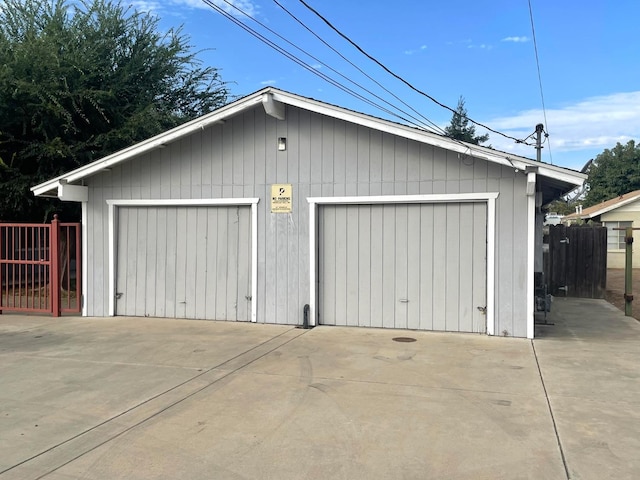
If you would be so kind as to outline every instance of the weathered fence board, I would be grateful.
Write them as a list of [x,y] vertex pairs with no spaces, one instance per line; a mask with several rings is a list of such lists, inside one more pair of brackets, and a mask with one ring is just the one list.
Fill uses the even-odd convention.
[[573,226],[556,225],[549,227],[548,243],[549,249],[544,265],[549,292],[554,295],[584,298],[603,298],[606,285],[607,231],[606,227],[589,225]]

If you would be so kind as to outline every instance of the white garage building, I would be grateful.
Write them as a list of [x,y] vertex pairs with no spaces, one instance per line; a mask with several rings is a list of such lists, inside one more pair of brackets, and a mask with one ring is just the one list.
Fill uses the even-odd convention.
[[534,271],[541,270],[540,250],[542,217],[537,207],[583,183],[584,174],[487,148],[461,142],[268,87],[191,122],[32,188],[35,194],[82,202],[84,291],[83,314],[89,316],[120,315],[246,321],[287,324],[302,324],[304,304],[310,305],[310,323],[481,333],[532,338],[534,322]]

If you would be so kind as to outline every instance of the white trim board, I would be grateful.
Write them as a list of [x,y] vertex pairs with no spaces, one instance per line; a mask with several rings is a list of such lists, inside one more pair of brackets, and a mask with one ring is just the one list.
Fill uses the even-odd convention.
[[251,206],[251,257],[252,261],[251,272],[251,292],[252,297],[251,308],[251,322],[257,322],[257,295],[258,289],[257,260],[258,244],[257,221],[259,198],[224,198],[220,199],[164,199],[158,200],[146,199],[124,200],[107,200],[108,210],[108,244],[109,270],[108,289],[109,295],[108,316],[115,316],[116,274],[116,229],[115,225],[116,211],[117,207],[129,207],[133,206],[150,207],[164,206],[169,207],[204,206]]
[[[270,87],[266,87],[210,113],[105,157],[94,162],[30,188],[36,196],[56,196],[57,189],[61,184],[78,182],[105,169],[114,167],[120,163],[155,149],[162,148],[193,133],[224,121],[262,103],[267,109],[268,114],[284,119],[287,105],[395,135],[452,151],[464,155],[468,155],[524,171],[528,167],[536,167],[540,175],[565,183],[566,191],[571,186],[580,186],[588,176],[582,173],[535,161],[521,156],[455,140],[401,124],[392,122]],[[275,107],[271,112],[269,106]]]
[[309,214],[310,290],[310,325],[314,327],[317,323],[317,291],[318,280],[317,276],[318,264],[317,250],[318,246],[316,222],[318,205],[334,204],[353,205],[425,203],[487,203],[487,277],[486,293],[487,297],[486,324],[486,331],[488,335],[495,335],[495,251],[496,241],[495,237],[496,229],[496,200],[499,196],[499,192],[487,192],[485,193],[443,194],[421,195],[393,195],[371,196],[333,197],[311,197],[307,198],[309,205]]
[[[527,287],[526,298],[527,303],[526,308],[526,332],[527,338],[534,339],[535,323],[535,286],[534,282],[535,270],[535,238],[536,196],[534,190],[533,194],[527,196],[527,226],[528,230],[527,237],[527,278],[526,283]],[[534,187],[536,180],[536,174],[532,172],[528,174],[533,181]]]

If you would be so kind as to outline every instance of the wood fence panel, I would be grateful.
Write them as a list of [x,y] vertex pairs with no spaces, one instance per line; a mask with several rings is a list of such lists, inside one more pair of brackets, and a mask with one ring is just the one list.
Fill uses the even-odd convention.
[[584,298],[603,298],[606,285],[606,257],[607,239],[605,227],[588,225],[584,226],[571,226],[558,225],[549,227],[548,243],[549,247],[548,259],[545,263],[545,276],[548,286],[549,292],[554,295]]

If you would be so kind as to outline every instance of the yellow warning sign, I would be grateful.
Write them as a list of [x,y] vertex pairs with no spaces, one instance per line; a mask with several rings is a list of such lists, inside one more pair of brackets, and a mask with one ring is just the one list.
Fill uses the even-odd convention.
[[271,187],[271,213],[292,213],[292,184],[273,184]]

